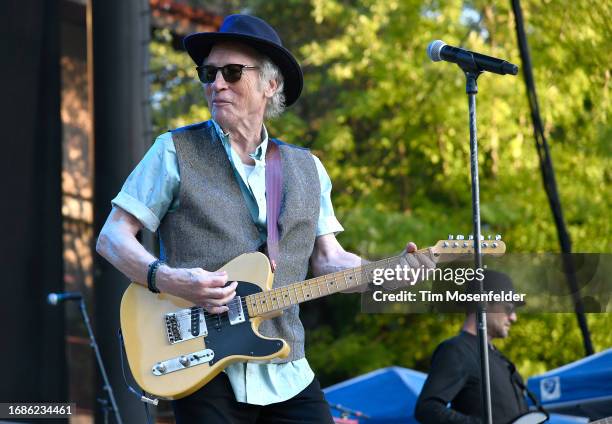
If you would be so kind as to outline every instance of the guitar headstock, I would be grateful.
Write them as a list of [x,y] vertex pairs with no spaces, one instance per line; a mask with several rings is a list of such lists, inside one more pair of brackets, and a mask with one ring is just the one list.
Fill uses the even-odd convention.
[[[462,235],[453,236],[451,234],[447,240],[440,240],[430,249],[436,257],[444,255],[445,259],[452,260],[456,259],[460,257],[474,254],[475,246],[475,241],[470,234],[467,239]],[[504,254],[506,250],[506,246],[500,235],[490,236],[485,237],[481,236],[480,244],[481,248],[481,254],[486,255],[500,256]]]

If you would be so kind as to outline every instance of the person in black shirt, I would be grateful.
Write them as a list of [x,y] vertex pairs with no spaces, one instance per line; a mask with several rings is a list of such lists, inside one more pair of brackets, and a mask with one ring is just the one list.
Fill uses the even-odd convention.
[[[415,416],[418,421],[424,424],[440,424],[451,423],[464,424],[481,423],[482,413],[480,379],[480,358],[477,334],[477,320],[475,310],[470,310],[458,335],[442,342],[436,349],[433,355],[430,372],[416,404]],[[487,312],[488,349],[491,386],[492,415],[494,424],[509,423],[529,410],[523,395],[524,385],[523,380],[512,363],[490,343],[493,338],[507,338],[511,325],[518,319],[514,308],[520,304],[502,303],[488,303]],[[485,292],[513,291],[512,282],[508,276],[498,272],[487,270],[485,274],[484,283]]]

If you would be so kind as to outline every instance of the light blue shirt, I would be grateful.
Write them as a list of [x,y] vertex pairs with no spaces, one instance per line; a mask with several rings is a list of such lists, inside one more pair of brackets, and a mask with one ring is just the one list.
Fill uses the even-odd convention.
[[[141,161],[130,175],[112,204],[121,208],[136,217],[144,227],[155,233],[166,213],[176,210],[179,205],[180,174],[176,152],[171,133],[167,132],[159,136]],[[226,370],[237,401],[251,404],[264,405],[283,401],[292,398],[308,386],[315,376],[305,357],[299,360],[281,364],[238,363],[230,365]],[[228,135],[213,121],[216,132],[228,156],[254,222],[259,230],[262,241],[266,240],[265,156],[268,143],[268,136],[266,128],[262,127],[262,142],[250,156],[255,161],[255,165],[245,165],[231,145]],[[344,231],[335,216],[331,200],[331,181],[324,167],[318,158],[313,155],[321,187],[320,210],[317,226],[317,236]]]

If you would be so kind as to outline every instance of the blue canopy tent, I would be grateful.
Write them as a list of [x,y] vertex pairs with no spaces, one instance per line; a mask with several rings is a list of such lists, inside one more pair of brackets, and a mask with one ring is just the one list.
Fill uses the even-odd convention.
[[592,419],[597,419],[612,416],[612,348],[598,353],[537,376],[528,379],[528,388],[535,394],[547,410],[574,415],[588,416]]
[[[350,409],[360,411],[371,418],[361,421],[368,424],[416,424],[417,422],[414,417],[414,408],[419,394],[426,379],[427,375],[410,369],[395,366],[377,370],[345,381],[329,387],[323,390],[328,402],[341,405]],[[339,412],[332,408],[332,414],[337,417],[341,416]]]
[[[348,409],[361,412],[371,418],[361,419],[359,423],[368,424],[418,424],[414,416],[414,410],[417,400],[428,374],[401,367],[394,366],[377,370],[345,381],[323,389],[327,401],[331,404],[336,404]],[[585,423],[589,420],[577,417],[551,414],[550,424],[568,424]],[[331,412],[336,418],[342,414],[332,407]]]

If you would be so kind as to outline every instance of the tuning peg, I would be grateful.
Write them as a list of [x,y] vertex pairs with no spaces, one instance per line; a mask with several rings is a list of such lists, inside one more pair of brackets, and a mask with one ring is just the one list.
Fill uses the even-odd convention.
[[502,239],[502,236],[499,234],[498,233],[495,237],[495,240],[498,241]]
[[464,240],[464,236],[462,235],[457,235],[456,238],[458,240]]
[[448,240],[453,240],[454,238],[454,236],[453,235],[449,235],[448,238]]

